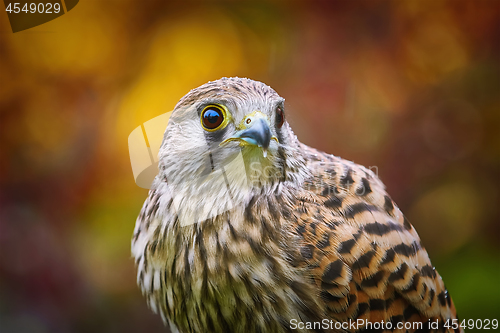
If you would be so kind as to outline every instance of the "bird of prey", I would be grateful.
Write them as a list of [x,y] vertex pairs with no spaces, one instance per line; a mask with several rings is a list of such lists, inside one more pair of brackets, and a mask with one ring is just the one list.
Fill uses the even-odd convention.
[[394,332],[459,332],[455,307],[440,276],[432,265],[417,233],[388,194],[379,178],[369,169],[338,157],[317,150],[299,142],[286,119],[284,101],[272,88],[263,83],[243,78],[222,78],[193,89],[178,102],[170,118],[159,153],[159,171],[137,220],[132,241],[132,251],[138,270],[138,283],[152,310],[160,315],[173,332]]

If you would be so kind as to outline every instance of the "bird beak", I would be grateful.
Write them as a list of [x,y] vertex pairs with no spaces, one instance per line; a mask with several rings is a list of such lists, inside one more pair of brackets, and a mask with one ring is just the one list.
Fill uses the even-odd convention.
[[272,139],[279,143],[278,139],[272,135],[269,123],[265,115],[258,111],[256,111],[247,116],[243,119],[241,127],[245,127],[243,129],[238,131],[231,137],[220,143],[221,147],[232,141],[239,141],[241,145],[249,145],[261,147],[264,153],[264,157],[266,157],[268,148]]
[[269,146],[271,138],[271,132],[269,126],[265,120],[261,118],[257,118],[254,122],[254,124],[249,128],[236,132],[232,138],[236,139],[240,139],[247,142],[251,145],[253,145],[267,149]]

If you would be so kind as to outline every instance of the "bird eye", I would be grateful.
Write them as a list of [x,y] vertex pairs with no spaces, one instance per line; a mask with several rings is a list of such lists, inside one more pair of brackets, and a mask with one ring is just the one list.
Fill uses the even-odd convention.
[[281,107],[278,107],[276,110],[276,118],[275,123],[277,128],[281,128],[284,122],[284,115]]
[[201,123],[204,129],[208,131],[214,131],[220,129],[222,124],[224,123],[225,117],[225,112],[223,108],[219,106],[215,105],[209,105],[202,110],[201,117]]

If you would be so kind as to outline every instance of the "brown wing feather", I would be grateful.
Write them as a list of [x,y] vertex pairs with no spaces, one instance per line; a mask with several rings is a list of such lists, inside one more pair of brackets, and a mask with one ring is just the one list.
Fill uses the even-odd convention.
[[[395,327],[397,322],[426,322],[430,319],[443,325],[447,319],[456,318],[455,308],[441,278],[432,265],[427,253],[421,244],[418,234],[387,194],[381,181],[369,170],[353,163],[315,150],[304,145],[303,149],[308,157],[308,166],[313,176],[305,182],[295,213],[297,217],[296,230],[302,242],[300,253],[324,303],[326,315],[341,322],[350,319],[365,319],[371,322],[392,321]],[[441,326],[440,331],[447,331]]]

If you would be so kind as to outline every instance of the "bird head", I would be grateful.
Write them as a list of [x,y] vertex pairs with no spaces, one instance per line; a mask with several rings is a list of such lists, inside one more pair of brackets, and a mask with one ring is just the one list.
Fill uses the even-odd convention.
[[223,78],[205,84],[192,90],[179,101],[171,115],[159,154],[159,166],[160,172],[156,182],[163,181],[175,186],[175,192],[182,193],[182,198],[189,196],[199,203],[207,197],[216,200],[229,196],[238,201],[256,192],[272,191],[276,186],[290,178],[297,168],[298,157],[293,154],[296,144],[296,139],[285,118],[284,101],[272,88],[260,82],[241,78]]
[[173,178],[187,177],[191,180],[207,174],[212,171],[226,169],[233,160],[239,156],[243,158],[247,179],[255,183],[275,182],[284,179],[286,171],[286,149],[291,147],[294,135],[285,118],[284,109],[284,99],[268,86],[260,82],[239,78],[225,78],[210,82],[192,90],[179,101],[170,118],[160,152],[160,169],[176,170],[177,175]]

